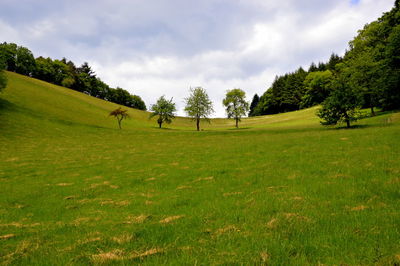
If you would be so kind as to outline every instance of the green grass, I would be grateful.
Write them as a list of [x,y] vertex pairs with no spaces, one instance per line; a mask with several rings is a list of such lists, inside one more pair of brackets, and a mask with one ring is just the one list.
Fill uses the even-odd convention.
[[323,128],[315,116],[315,108],[290,113],[242,120],[241,130],[235,130],[233,120],[215,119],[201,132],[194,132],[195,124],[188,118],[178,118],[166,129],[158,130],[155,120],[148,120],[148,113],[130,109],[131,120],[123,121],[123,130],[118,130],[117,122],[107,114],[118,106],[66,89],[8,72],[9,85],[0,95],[0,263],[13,265],[118,264],[125,265],[138,264],[247,264],[296,265],[314,264],[339,265],[392,265],[400,262],[400,113],[389,113],[361,120],[351,129]]

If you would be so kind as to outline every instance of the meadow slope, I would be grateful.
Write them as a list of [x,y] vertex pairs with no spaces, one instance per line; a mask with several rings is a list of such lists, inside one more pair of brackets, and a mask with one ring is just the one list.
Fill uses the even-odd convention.
[[284,114],[244,119],[237,131],[232,120],[216,119],[210,124],[203,123],[205,130],[196,133],[192,120],[178,117],[167,129],[158,130],[155,120],[148,120],[148,112],[129,109],[130,119],[123,122],[123,130],[118,130],[116,121],[107,114],[118,106],[71,90],[8,72],[9,85],[0,95],[0,263],[13,265],[120,264],[238,264],[302,265],[309,264],[388,265],[400,263],[400,113],[389,113],[361,120],[351,129],[323,128],[315,116],[315,108]]

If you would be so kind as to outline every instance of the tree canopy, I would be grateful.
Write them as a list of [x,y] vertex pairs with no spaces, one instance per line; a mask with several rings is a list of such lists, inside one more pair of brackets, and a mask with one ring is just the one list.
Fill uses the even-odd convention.
[[309,73],[304,80],[305,92],[302,99],[300,106],[301,108],[305,108],[313,106],[322,102],[328,97],[331,91],[332,87],[332,82],[334,78],[333,74],[329,69],[324,71],[317,71]]
[[391,110],[400,108],[400,63],[399,58],[400,52],[400,8],[396,0],[395,7],[377,20],[365,26],[359,33],[350,43],[350,49],[345,58],[347,65],[354,77],[353,84],[358,86],[364,97],[364,103],[371,107],[376,106],[381,107],[385,110]]

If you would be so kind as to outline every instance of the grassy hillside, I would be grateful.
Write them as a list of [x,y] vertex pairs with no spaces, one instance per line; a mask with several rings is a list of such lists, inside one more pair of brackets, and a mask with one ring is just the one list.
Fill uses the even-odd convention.
[[158,130],[155,122],[147,119],[148,113],[130,109],[131,119],[123,122],[123,130],[118,130],[116,121],[107,115],[116,105],[40,81],[9,73],[9,86],[0,96],[0,263],[16,265],[115,264],[265,264],[389,265],[400,262],[400,130],[400,113],[386,114],[362,120],[351,130],[320,127],[313,109],[278,115],[242,120],[242,130],[233,130],[234,122],[223,119],[213,120],[204,132],[195,132],[193,122],[186,118],[179,118],[165,130]]
[[[112,117],[108,117],[109,112],[118,107],[118,105],[99,99],[68,89],[14,73],[8,71],[9,87],[2,93],[3,105],[7,105],[6,111],[13,108],[19,108],[18,112],[14,112],[13,115],[27,115],[19,119],[26,119],[32,116],[41,116],[41,121],[43,119],[85,126],[93,126],[113,129],[117,127],[117,123]],[[274,127],[301,123],[302,125],[313,126],[319,126],[314,109],[309,109],[288,114],[284,114],[272,116],[267,116],[244,119],[240,125],[245,128]],[[158,126],[154,118],[151,122],[148,118],[150,113],[134,109],[122,107],[129,110],[130,119],[123,122],[124,128],[128,130],[135,128],[149,129]],[[234,120],[222,119],[213,119],[211,123],[204,122],[200,123],[202,128],[214,130],[219,129],[234,128]],[[167,128],[191,130],[195,129],[195,124],[191,119],[179,117],[170,125],[166,125]],[[15,119],[10,116],[11,120],[9,123],[14,124]],[[3,117],[8,118],[4,114]]]

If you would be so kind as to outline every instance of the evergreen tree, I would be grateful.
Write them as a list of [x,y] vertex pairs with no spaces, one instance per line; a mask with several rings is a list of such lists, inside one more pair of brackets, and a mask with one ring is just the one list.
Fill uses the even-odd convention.
[[318,68],[314,62],[312,62],[308,70],[308,72],[313,72],[318,71]]
[[252,101],[250,105],[250,110],[248,116],[250,117],[259,115],[260,114],[256,112],[256,108],[260,100],[260,96],[259,98],[258,94],[255,94],[253,97]]
[[335,71],[335,69],[336,65],[342,62],[344,60],[341,57],[334,53],[332,53],[329,60],[327,64],[327,69],[331,71]]

